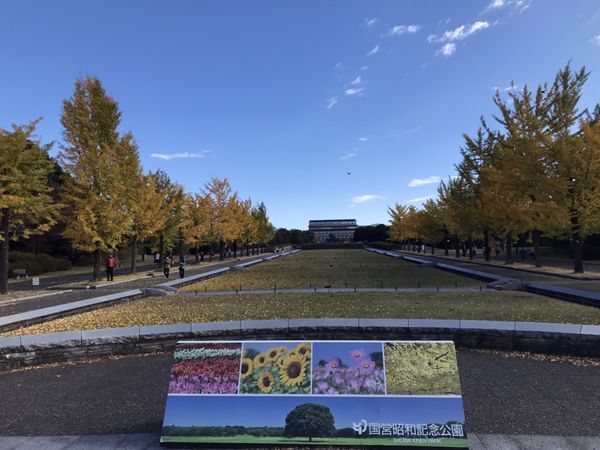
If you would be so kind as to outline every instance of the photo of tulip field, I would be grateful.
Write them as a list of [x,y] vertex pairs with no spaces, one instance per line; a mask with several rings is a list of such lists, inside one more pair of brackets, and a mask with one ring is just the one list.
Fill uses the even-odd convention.
[[174,355],[174,363],[172,367],[169,383],[169,394],[232,394],[237,393],[238,387],[241,350],[241,343],[179,343],[176,348]]

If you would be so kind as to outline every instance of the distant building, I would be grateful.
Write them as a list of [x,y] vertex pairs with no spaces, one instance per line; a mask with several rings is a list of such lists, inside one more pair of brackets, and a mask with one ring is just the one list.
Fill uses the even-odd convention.
[[355,231],[358,227],[355,219],[335,219],[331,220],[309,220],[309,231],[314,232],[315,240],[319,243],[324,243],[329,241],[331,236],[335,237],[336,240],[341,241],[349,241],[353,240]]

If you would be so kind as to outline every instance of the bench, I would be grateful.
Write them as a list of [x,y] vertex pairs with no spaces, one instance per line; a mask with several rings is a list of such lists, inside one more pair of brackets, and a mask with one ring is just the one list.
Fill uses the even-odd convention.
[[20,279],[21,276],[23,276],[27,278],[27,273],[26,269],[13,269],[13,275],[17,277],[17,279]]

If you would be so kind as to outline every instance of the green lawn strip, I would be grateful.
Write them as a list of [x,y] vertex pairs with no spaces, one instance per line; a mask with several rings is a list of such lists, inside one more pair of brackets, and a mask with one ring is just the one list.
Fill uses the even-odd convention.
[[146,298],[87,312],[8,332],[2,335],[34,334],[72,330],[149,325],[237,320],[336,317],[363,318],[417,318],[491,320],[600,324],[600,309],[523,292],[499,291],[478,292],[404,292],[392,293],[378,292],[360,293],[258,294],[219,296],[174,296]]
[[[367,439],[351,438],[313,438],[312,443],[306,438],[264,437],[245,435],[238,436],[162,436],[161,441],[165,443],[196,443],[233,444],[237,443],[250,445],[255,444],[267,444],[274,445],[278,444],[287,445],[320,445],[373,446],[432,446],[432,443],[418,443],[408,440],[405,442],[400,441],[394,442],[393,438],[371,438]],[[434,446],[457,448],[466,448],[468,444],[467,439],[434,439],[440,443]]]
[[360,250],[313,250],[302,252],[242,270],[232,272],[187,286],[184,290],[189,291],[202,290],[270,289],[274,287],[281,288],[347,287],[385,287],[392,288],[443,287],[475,287],[486,284],[481,281],[453,274],[430,267],[422,267],[415,264]]

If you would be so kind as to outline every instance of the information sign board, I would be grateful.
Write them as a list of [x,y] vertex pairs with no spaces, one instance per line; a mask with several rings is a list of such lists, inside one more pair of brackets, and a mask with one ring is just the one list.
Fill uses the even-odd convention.
[[452,341],[182,341],[177,344],[170,376],[161,442],[167,444],[195,444],[209,446],[275,446],[282,447],[302,445],[343,446],[413,446],[437,448],[468,448],[455,348]]

